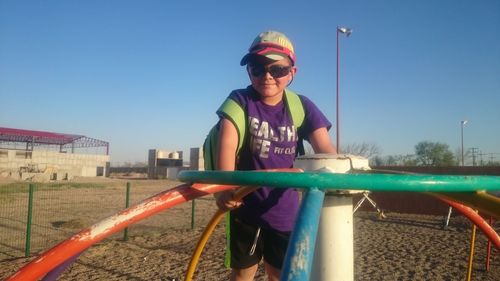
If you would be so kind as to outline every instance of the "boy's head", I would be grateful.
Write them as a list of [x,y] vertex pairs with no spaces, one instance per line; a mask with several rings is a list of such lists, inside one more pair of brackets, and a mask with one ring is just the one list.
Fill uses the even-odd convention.
[[290,40],[282,33],[275,31],[267,31],[263,32],[257,36],[251,45],[248,52],[242,59],[240,63],[241,66],[248,64],[250,60],[251,60],[257,56],[263,56],[272,61],[278,61],[286,58],[290,59],[292,65],[296,65],[295,64],[296,59],[293,46]]

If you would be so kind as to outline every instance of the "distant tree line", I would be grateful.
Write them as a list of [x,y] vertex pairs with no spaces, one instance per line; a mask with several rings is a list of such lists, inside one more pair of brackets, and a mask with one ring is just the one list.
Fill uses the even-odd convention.
[[122,167],[135,168],[144,167],[148,167],[148,163],[147,162],[137,161],[133,162],[125,161],[126,162],[119,163],[112,165],[115,167]]
[[[461,166],[461,153],[460,149],[454,154],[446,143],[427,141],[421,141],[415,145],[415,149],[414,154],[381,156],[380,154],[381,150],[377,144],[368,142],[349,144],[341,149],[342,153],[352,154],[362,156],[368,158],[371,166],[433,166],[437,167],[454,166]],[[500,162],[498,161],[488,160],[490,161],[480,161],[477,166],[500,166]],[[469,151],[464,153],[464,157],[471,157]],[[476,164],[474,160],[474,165]]]

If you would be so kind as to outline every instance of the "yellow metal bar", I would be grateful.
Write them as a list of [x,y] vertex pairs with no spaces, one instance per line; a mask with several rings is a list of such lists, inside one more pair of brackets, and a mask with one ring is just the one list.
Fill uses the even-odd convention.
[[467,276],[467,281],[470,281],[472,276],[473,263],[474,253],[475,242],[476,230],[476,226],[477,225],[473,224],[472,229],[471,239],[470,248],[468,265]]
[[[213,232],[215,228],[222,218],[226,212],[219,209],[215,213],[202,234],[192,255],[191,260],[188,266],[185,277],[184,281],[191,281],[193,277],[195,270],[202,252],[208,240]],[[240,200],[247,195],[257,189],[257,187],[243,187],[238,189],[233,196],[235,200]]]

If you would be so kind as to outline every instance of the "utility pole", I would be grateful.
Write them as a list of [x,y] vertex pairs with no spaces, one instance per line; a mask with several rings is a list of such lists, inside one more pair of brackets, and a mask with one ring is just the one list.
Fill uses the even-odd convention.
[[479,157],[479,166],[484,166],[483,157],[483,156],[487,156],[489,154],[487,153],[482,153],[482,151],[479,151],[478,155]]
[[471,149],[470,147],[472,160],[473,162],[473,166],[476,166],[476,154],[477,154],[479,149],[474,147],[472,147]]
[[463,134],[465,123],[466,125],[468,121],[467,120],[463,120],[460,122],[461,128],[461,160],[462,168],[464,165],[464,139]]

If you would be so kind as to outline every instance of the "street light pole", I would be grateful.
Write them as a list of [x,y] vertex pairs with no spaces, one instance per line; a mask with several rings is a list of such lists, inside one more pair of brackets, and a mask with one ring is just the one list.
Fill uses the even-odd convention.
[[346,37],[349,37],[352,32],[352,29],[345,27],[337,27],[336,36],[336,45],[337,49],[336,56],[337,54],[336,69],[337,70],[336,77],[336,145],[337,153],[340,153],[340,131],[339,112],[340,108],[339,103],[339,34],[341,33],[346,35]]
[[466,120],[462,120],[461,123],[461,163],[463,167],[464,165],[464,147],[463,132],[465,124],[467,124],[468,121]]
[[[463,142],[464,144],[463,137],[463,131],[465,124],[467,124],[468,121],[467,120],[463,120],[460,122],[461,126],[461,165],[463,168],[464,164],[464,147]],[[446,228],[448,226],[452,211],[453,208],[450,205],[447,216],[445,219],[443,226],[443,228]]]

